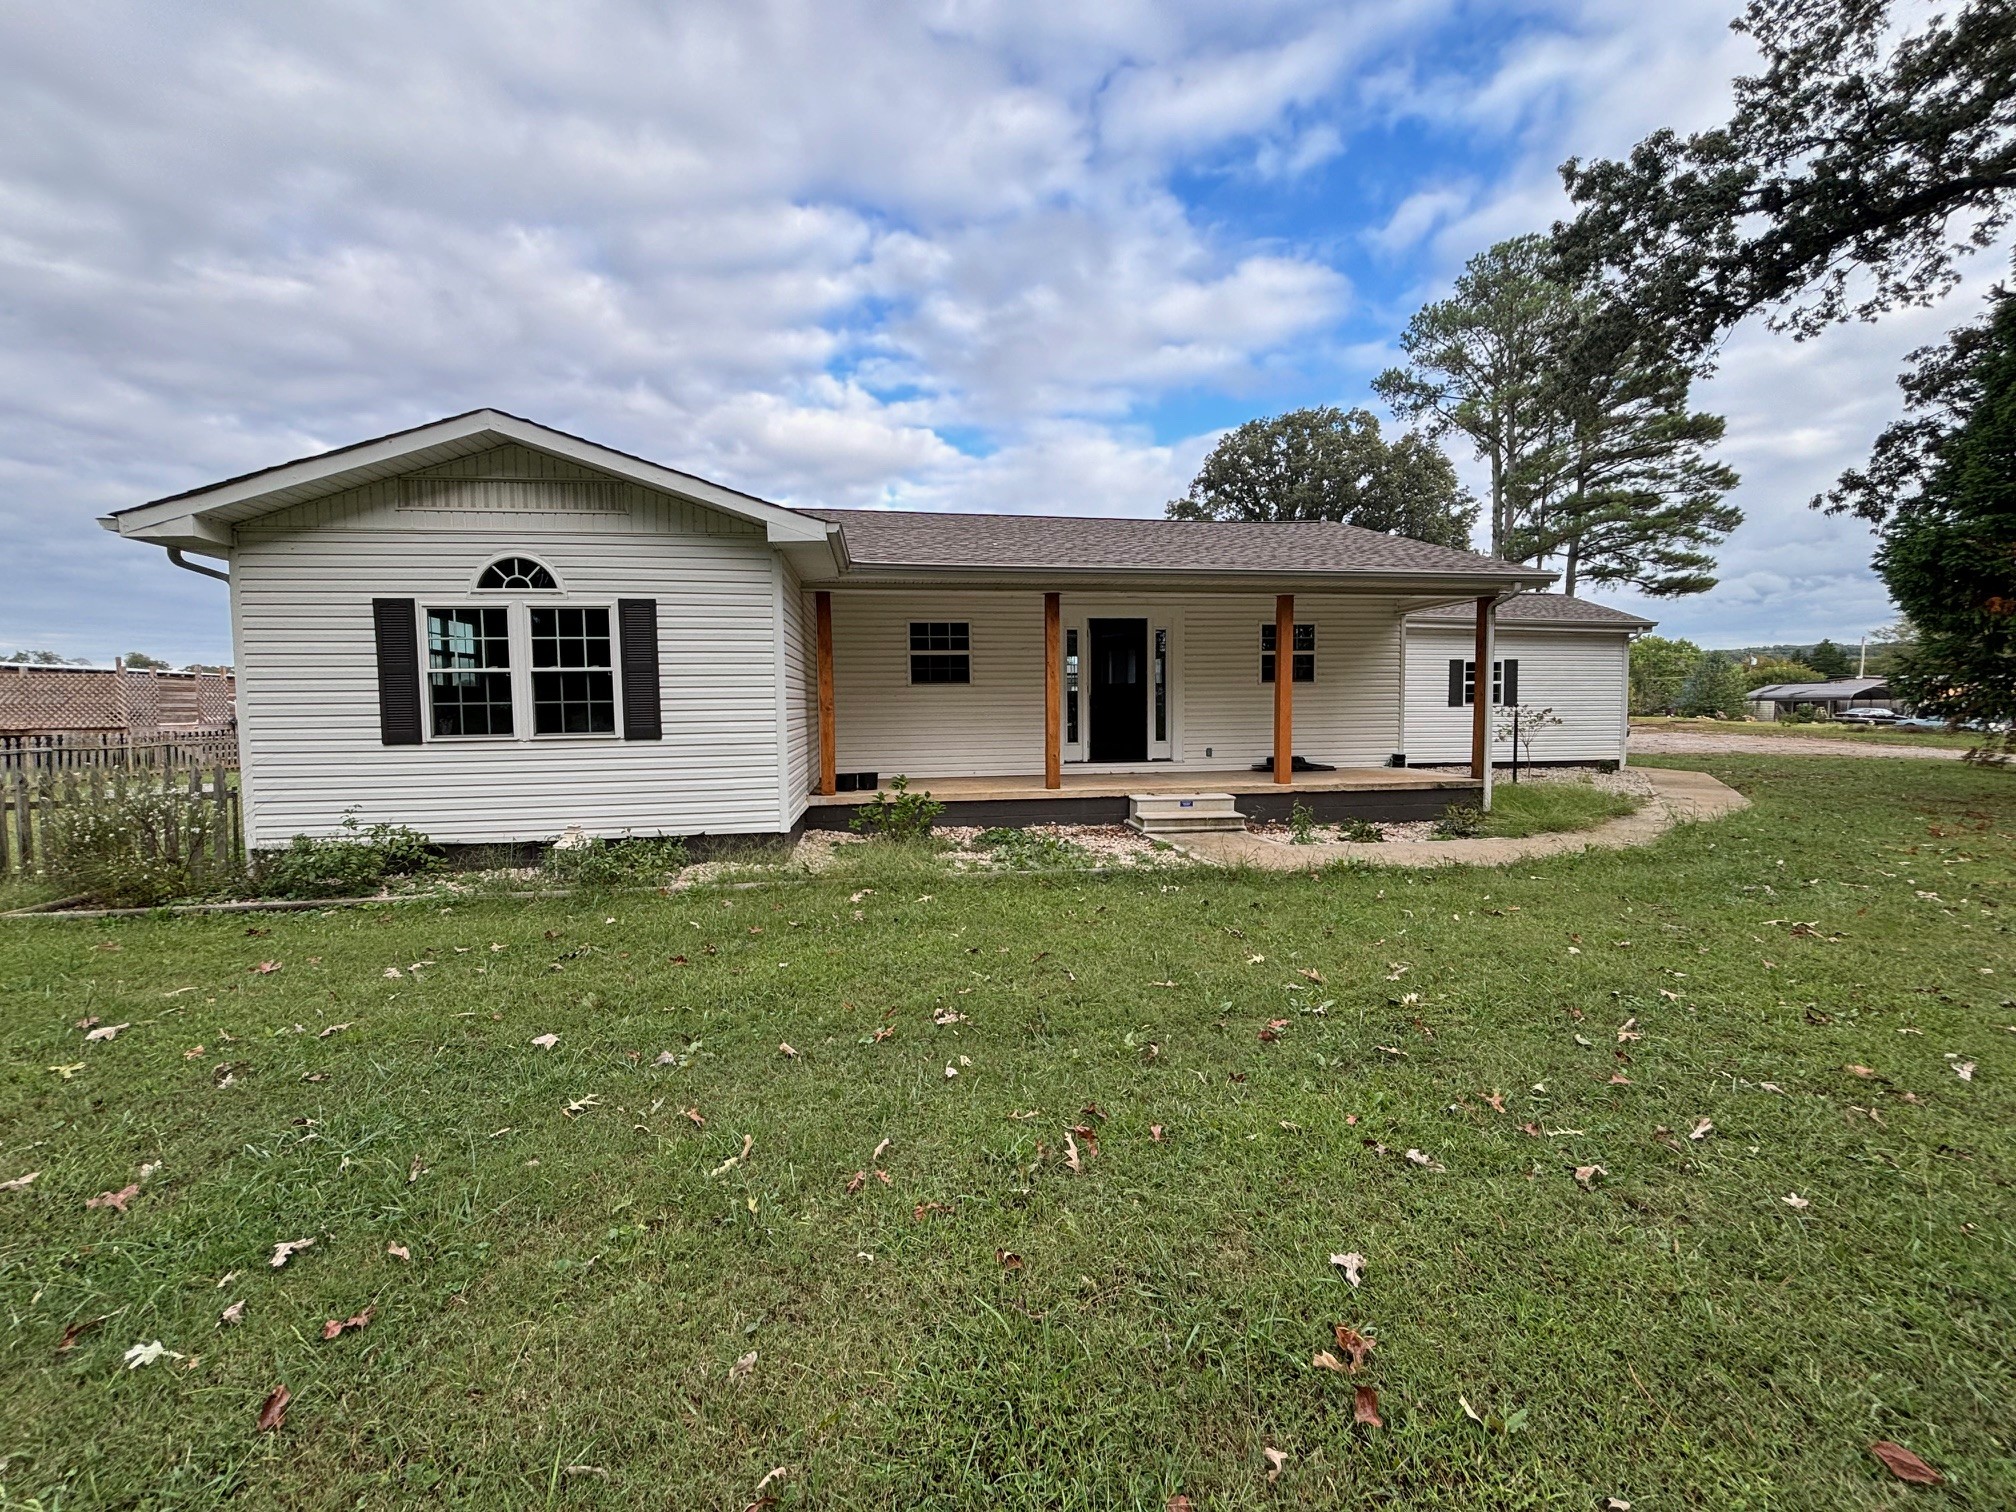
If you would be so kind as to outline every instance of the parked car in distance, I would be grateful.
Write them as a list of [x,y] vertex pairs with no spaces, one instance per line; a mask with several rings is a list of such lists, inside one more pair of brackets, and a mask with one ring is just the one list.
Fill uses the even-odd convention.
[[1900,717],[1895,710],[1884,708],[1850,708],[1839,713],[1836,718],[1839,722],[1851,724],[1891,724],[1897,722]]

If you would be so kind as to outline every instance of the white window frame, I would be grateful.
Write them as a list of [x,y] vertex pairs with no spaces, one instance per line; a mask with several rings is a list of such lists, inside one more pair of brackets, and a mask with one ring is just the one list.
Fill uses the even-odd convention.
[[[904,629],[904,661],[907,686],[915,688],[944,690],[977,686],[974,675],[974,635],[972,621],[949,618],[925,618],[913,620],[906,617],[902,622]],[[935,624],[965,627],[967,648],[963,651],[917,651],[911,646],[912,626]],[[950,681],[918,681],[914,676],[914,658],[919,655],[964,656],[967,662],[968,677],[964,682]]]
[[[477,593],[416,599],[418,655],[423,697],[422,730],[424,742],[451,745],[480,744],[602,742],[623,740],[623,679],[620,631],[615,598],[578,597],[555,590],[487,590]],[[429,611],[504,608],[507,618],[507,642],[510,664],[513,733],[506,735],[440,735],[435,733],[427,619]],[[609,618],[614,726],[611,731],[534,734],[530,615],[532,608],[604,609]],[[498,558],[494,555],[484,563],[484,570]]]
[[[1309,655],[1312,660],[1312,678],[1304,686],[1320,685],[1321,669],[1319,620],[1298,620],[1291,626],[1290,667],[1290,680],[1293,685],[1294,655]],[[1271,653],[1264,650],[1264,640],[1267,633],[1278,628],[1275,621],[1263,620],[1259,626],[1258,642],[1261,648],[1256,652],[1255,669],[1256,681],[1260,687],[1270,688],[1274,685],[1264,678],[1264,658],[1270,654],[1275,656],[1277,679],[1281,653],[1278,647]],[[1296,651],[1293,645],[1294,631],[1306,627],[1311,631],[1311,649],[1305,653]]]
[[[1499,657],[1492,661],[1492,686],[1490,707],[1504,707],[1503,692],[1503,670],[1507,658]],[[1464,695],[1462,707],[1469,708],[1475,706],[1476,664],[1474,658],[1465,658],[1463,682]]]

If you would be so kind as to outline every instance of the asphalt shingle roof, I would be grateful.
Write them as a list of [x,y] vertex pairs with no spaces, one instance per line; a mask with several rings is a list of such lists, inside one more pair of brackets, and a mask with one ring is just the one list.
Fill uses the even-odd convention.
[[[1557,594],[1530,592],[1517,595],[1498,606],[1496,617],[1500,624],[1547,622],[1619,629],[1617,630],[1651,628],[1657,622],[1587,600]],[[1474,612],[1468,604],[1453,604],[1419,611],[1408,617],[1414,621],[1471,622]]]
[[1336,522],[1207,522],[1128,517],[1087,517],[807,508],[798,512],[841,525],[851,560],[858,566],[956,568],[1405,574],[1410,573],[1486,576],[1530,574],[1533,570],[1476,553],[1439,546]]

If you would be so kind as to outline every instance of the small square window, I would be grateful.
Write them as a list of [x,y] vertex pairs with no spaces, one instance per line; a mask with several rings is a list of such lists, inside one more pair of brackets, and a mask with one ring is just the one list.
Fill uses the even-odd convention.
[[[1314,683],[1315,676],[1316,626],[1312,623],[1297,622],[1293,627],[1293,652],[1292,681],[1296,683]],[[1261,624],[1260,647],[1260,682],[1271,685],[1275,679],[1277,633],[1275,624],[1269,622]]]
[[970,684],[970,622],[909,622],[910,680],[913,684]]

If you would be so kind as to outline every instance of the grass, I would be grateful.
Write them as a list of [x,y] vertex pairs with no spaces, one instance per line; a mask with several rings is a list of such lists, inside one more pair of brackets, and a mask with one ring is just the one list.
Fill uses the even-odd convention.
[[[1756,807],[1643,848],[1488,870],[952,879],[899,855],[889,870],[759,891],[569,903],[411,904],[320,914],[8,924],[0,934],[0,1181],[40,1170],[28,1189],[0,1193],[0,1484],[49,1508],[747,1507],[767,1471],[781,1508],[942,1508],[1268,1507],[1765,1509],[2000,1508],[2015,1504],[2016,1064],[2008,909],[2016,868],[2016,779],[1956,764],[1733,756],[1713,763]],[[1365,1371],[1385,1426],[1353,1425],[1353,1380],[1310,1365],[1341,1322],[1379,1339]],[[1865,1448],[1896,1439],[1947,1475],[1932,1493],[1894,1483]],[[261,1400],[284,1381],[294,1404],[280,1432],[254,1431]],[[1067,1126],[1098,1131],[1081,1175],[1065,1167]],[[125,1350],[155,1340],[187,1357],[124,1370]],[[1367,1257],[1361,1289],[1326,1262],[1339,1250]],[[370,1325],[325,1342],[321,1325],[370,1309]],[[92,1044],[74,1024],[91,1016],[131,1028]],[[141,1181],[125,1215],[85,1201]],[[274,1243],[317,1239],[277,1270]]]
[[1512,783],[1503,779],[1493,784],[1493,808],[1483,819],[1479,833],[1489,837],[1520,838],[1534,835],[1583,830],[1636,811],[1640,804],[1634,797],[1585,783],[1558,781]]
[[1860,728],[1854,725],[1834,722],[1798,724],[1781,721],[1736,721],[1700,718],[1632,716],[1631,726],[1633,730],[1693,732],[1812,739],[1836,739],[1864,745],[1914,746],[1966,750],[1980,746],[1986,737],[1977,733],[1933,731],[1926,732]]

